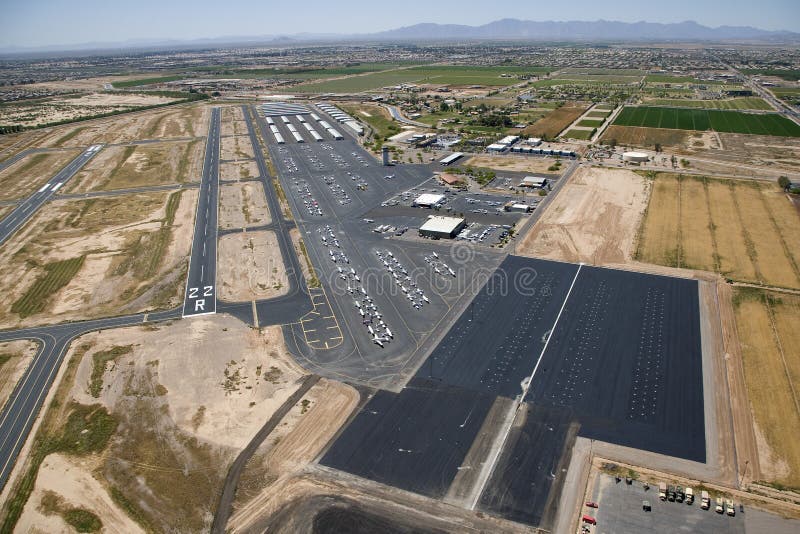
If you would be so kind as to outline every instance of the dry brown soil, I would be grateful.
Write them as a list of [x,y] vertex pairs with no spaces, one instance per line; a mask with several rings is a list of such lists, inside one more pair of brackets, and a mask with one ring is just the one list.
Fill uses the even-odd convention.
[[581,261],[596,264],[625,263],[631,260],[635,244],[635,239],[647,201],[649,190],[646,180],[635,173],[625,170],[582,167],[573,175],[531,230],[516,247],[519,254],[573,262]]
[[221,137],[220,160],[231,160],[250,159],[255,158],[249,136],[237,136],[233,137]]
[[225,162],[220,164],[220,180],[238,180],[258,177],[259,173],[257,165],[255,161],[243,160],[245,161]]
[[[478,155],[471,158],[464,164],[475,167],[486,167],[502,171],[512,171],[538,173],[553,173],[553,171],[548,171],[548,167],[552,166],[556,160],[549,158],[511,156],[511,155],[498,156]],[[560,175],[560,172],[555,173]]]
[[[219,314],[170,323],[96,332],[82,336],[72,344],[67,359],[77,354],[80,358],[68,386],[69,395],[53,408],[59,411],[72,400],[85,405],[100,403],[119,421],[116,430],[103,453],[71,458],[49,455],[37,477],[35,491],[25,510],[21,524],[34,531],[50,531],[60,525],[50,516],[44,516],[36,510],[44,490],[53,491],[97,514],[112,532],[136,532],[108,497],[112,488],[119,492],[155,531],[192,532],[208,531],[224,479],[231,461],[275,410],[293,393],[305,372],[295,364],[285,347],[280,327],[255,330],[233,318]],[[103,364],[97,397],[90,391],[97,357],[116,347],[119,353]],[[306,437],[310,446],[318,440],[315,429],[325,438],[335,432],[326,418],[316,419]],[[303,420],[318,408],[311,406],[296,420],[297,428],[309,427]],[[302,453],[302,445],[286,453],[286,466]],[[308,396],[311,402],[325,410],[324,393],[317,397]]]
[[134,146],[116,146],[103,148],[70,182],[64,192],[81,193],[99,190],[107,190],[131,188],[198,181],[202,172],[204,148],[204,142],[199,139],[188,142],[175,142],[157,143]]
[[[189,190],[171,193],[160,192],[82,200],[58,201],[46,205],[0,248],[0,286],[3,290],[0,300],[0,326],[11,327],[106,316],[174,306],[181,302],[193,228],[197,192]],[[48,276],[48,265],[65,260],[76,260],[82,257],[83,263],[74,275],[61,281],[65,283],[61,289],[50,289],[32,296],[27,292],[38,282]],[[41,303],[41,309],[25,317],[11,309],[17,301],[24,303]],[[175,207],[173,220],[169,221],[167,209],[171,195]],[[36,310],[26,305],[25,310]]]
[[122,115],[54,128],[49,136],[41,142],[41,146],[83,147],[99,143],[122,143],[139,140],[158,139],[181,137],[201,137],[207,134],[210,115],[210,107],[203,104],[193,104]]
[[263,187],[260,182],[241,182],[234,184],[225,184],[220,189],[220,196],[219,215],[220,227],[225,229],[242,228],[265,225],[271,223],[271,218]]
[[286,294],[289,288],[288,280],[275,233],[271,231],[257,231],[224,235],[219,241],[218,262],[218,280],[222,281],[219,290],[219,297],[223,300],[237,302],[266,299]]

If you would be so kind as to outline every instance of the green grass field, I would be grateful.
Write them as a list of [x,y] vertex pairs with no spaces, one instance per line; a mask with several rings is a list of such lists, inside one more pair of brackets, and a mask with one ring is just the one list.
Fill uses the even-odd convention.
[[573,80],[599,83],[618,84],[630,84],[639,83],[641,80],[641,76],[610,75],[594,74],[583,75],[581,74],[560,74],[559,78],[563,80]]
[[707,85],[715,85],[724,84],[724,81],[710,80],[700,80],[690,76],[653,75],[647,75],[644,80],[649,83],[661,83],[680,84],[689,83]]
[[772,109],[766,101],[758,97],[744,97],[720,100],[701,100],[679,99],[654,99],[646,101],[647,105],[654,106],[683,107],[690,108],[733,110],[770,110]]
[[777,113],[751,114],[735,111],[641,106],[637,107],[625,107],[614,122],[615,125],[702,131],[714,129],[719,132],[767,135],[786,137],[800,137],[800,126]]
[[[346,93],[368,91],[405,83],[453,85],[480,85],[494,87],[502,87],[512,85],[521,81],[515,76],[526,74],[538,74],[551,70],[545,67],[490,67],[468,66],[418,66],[404,69],[391,70],[335,80],[300,84],[292,89],[296,91],[312,93]],[[512,77],[501,77],[504,73]]]
[[562,137],[583,140],[587,140],[591,139],[594,134],[596,130],[583,130],[571,129],[566,132]]
[[647,73],[643,70],[637,69],[623,69],[601,68],[589,68],[569,67],[559,71],[559,75],[573,74],[596,75],[608,75],[631,76],[641,76]]
[[171,75],[169,76],[155,77],[123,81],[115,82],[112,84],[114,88],[127,88],[153,84],[163,83],[180,80],[185,78],[185,76],[179,75]]
[[601,126],[606,121],[602,120],[585,119],[578,122],[577,126],[586,127],[591,127],[595,128]]

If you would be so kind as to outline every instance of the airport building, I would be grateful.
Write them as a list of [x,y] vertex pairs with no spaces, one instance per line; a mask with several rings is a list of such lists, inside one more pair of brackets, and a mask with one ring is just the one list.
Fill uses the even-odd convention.
[[444,184],[450,186],[459,186],[464,184],[463,178],[457,175],[452,174],[443,172],[438,175],[439,180]]
[[531,206],[527,204],[511,201],[503,205],[504,211],[509,212],[528,213],[532,210]]
[[419,196],[415,199],[413,205],[419,207],[430,208],[440,204],[445,198],[445,196],[441,194],[424,193]]
[[453,239],[466,225],[464,218],[436,216],[431,216],[419,229],[419,235],[425,237]]
[[641,163],[649,161],[649,157],[646,153],[640,152],[624,152],[622,158],[624,162],[637,163]]
[[547,177],[531,176],[525,176],[519,184],[520,187],[539,188],[543,188],[547,183]]
[[440,164],[445,166],[449,165],[453,163],[462,157],[463,157],[464,154],[460,152],[455,152],[444,158],[439,162]]

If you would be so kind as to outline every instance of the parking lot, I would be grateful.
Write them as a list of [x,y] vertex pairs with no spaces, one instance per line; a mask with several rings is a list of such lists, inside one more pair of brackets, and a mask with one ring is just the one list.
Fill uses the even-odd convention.
[[[430,214],[428,210],[413,209],[414,216],[374,221],[368,214],[386,199],[428,180],[433,173],[428,165],[403,165],[392,168],[393,179],[386,179],[387,169],[381,166],[349,137],[339,141],[270,143],[270,149],[280,180],[317,275],[330,300],[330,309],[340,321],[344,338],[334,351],[323,350],[306,342],[320,337],[320,332],[308,332],[304,328],[309,322],[291,326],[293,346],[308,366],[317,372],[380,387],[403,381],[403,377],[412,375],[414,358],[423,352],[425,341],[466,295],[469,281],[477,270],[492,271],[500,260],[485,253],[477,253],[469,264],[461,265],[451,258],[450,244],[408,239],[408,235],[416,235],[421,213]],[[456,275],[443,279],[427,259],[432,246],[437,250],[442,262],[451,265]]]
[[[692,505],[659,500],[657,483],[646,490],[642,482],[635,480],[629,485],[624,479],[617,482],[613,476],[601,474],[596,480],[591,500],[599,505],[597,509],[585,507],[583,513],[589,515],[597,520],[597,525],[588,527],[588,532],[600,534],[639,534],[643,532],[674,532],[743,534],[746,532],[745,517],[751,510],[740,513],[737,503],[735,517],[716,513],[713,508],[704,511],[700,507],[699,494]],[[647,501],[651,508],[650,512],[643,510],[643,501]]]

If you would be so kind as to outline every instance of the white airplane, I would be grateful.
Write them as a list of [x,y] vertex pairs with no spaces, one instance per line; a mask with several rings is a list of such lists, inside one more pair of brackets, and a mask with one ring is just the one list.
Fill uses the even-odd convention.
[[359,301],[355,300],[354,303],[355,307],[360,309],[361,307],[361,303]]
[[429,299],[425,296],[423,294],[422,299],[424,302],[429,303]]
[[375,334],[373,329],[372,326],[367,326],[369,333],[374,336]]
[[455,271],[449,268],[448,269],[449,272],[454,278],[456,275]]
[[354,275],[354,277],[355,281],[360,282],[360,279],[358,275]]
[[390,251],[388,251],[387,254],[391,257],[393,258],[394,257],[392,252]]
[[439,267],[435,267],[434,269],[437,274],[441,274],[441,271],[437,268]]
[[363,317],[365,316],[365,311],[363,309],[359,308],[360,315]]
[[392,338],[394,337],[390,329],[387,327],[385,330],[386,335],[390,338]]
[[360,291],[363,295],[367,295],[367,294],[366,290],[362,287],[360,287]]
[[439,257],[437,253],[436,252],[432,252],[432,255],[436,258],[438,258]]
[[342,274],[343,274],[343,270],[341,266],[340,266],[338,267],[337,268],[339,273]]
[[382,348],[384,347],[382,340],[383,339],[376,335],[373,338],[373,342]]
[[348,283],[347,290],[351,295],[353,293],[353,289]]
[[351,267],[350,272],[351,274],[355,275],[356,273],[354,269],[352,268]]

